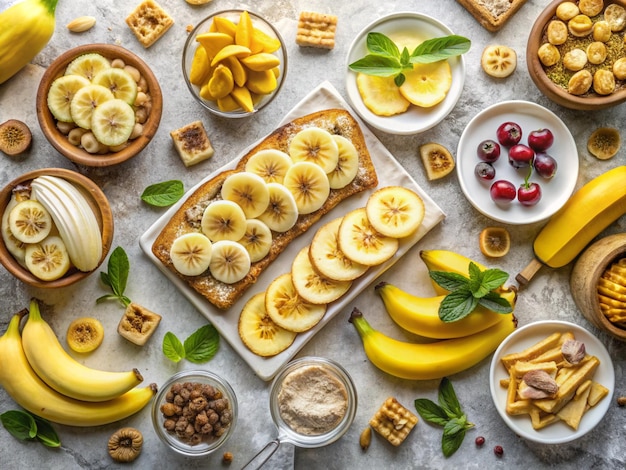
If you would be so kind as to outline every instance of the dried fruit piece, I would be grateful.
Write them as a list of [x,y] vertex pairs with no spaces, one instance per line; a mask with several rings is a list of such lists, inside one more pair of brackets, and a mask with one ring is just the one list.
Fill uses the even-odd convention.
[[8,155],[17,155],[24,152],[29,149],[32,142],[32,134],[28,126],[24,122],[14,119],[10,119],[1,124],[0,125],[0,151]]
[[510,235],[506,228],[500,227],[487,227],[481,231],[479,238],[479,244],[481,252],[486,256],[491,257],[501,257],[507,254],[510,248]]
[[359,444],[363,451],[366,451],[369,447],[371,443],[371,428],[369,425],[360,433]]
[[84,32],[90,29],[94,26],[96,22],[96,18],[92,16],[81,16],[76,18],[69,22],[66,26],[69,31],[76,33]]
[[515,71],[517,63],[517,57],[515,51],[510,47],[502,45],[488,45],[483,51],[481,58],[481,65],[484,71],[490,76],[498,78],[504,78],[509,76]]
[[597,158],[601,160],[606,160],[611,158],[617,154],[621,145],[621,140],[619,131],[614,128],[602,127],[604,128],[599,128],[594,131],[589,138],[587,144],[588,151]]
[[452,172],[455,167],[455,163],[451,153],[446,147],[440,144],[430,142],[419,147],[419,152],[427,173],[428,180],[436,180],[442,178]]
[[584,358],[586,354],[586,350],[585,345],[583,342],[575,340],[568,340],[563,343],[561,350],[563,355],[567,362],[575,365],[581,362]]
[[141,452],[143,444],[143,437],[140,431],[131,427],[124,427],[112,434],[108,442],[108,450],[109,454],[115,461],[124,463],[133,461],[138,457]]
[[85,353],[93,351],[101,345],[104,337],[104,328],[101,322],[95,318],[83,317],[75,320],[69,325],[66,336],[66,340],[70,348],[74,351],[80,353]]
[[118,325],[117,332],[123,337],[136,345],[143,346],[153,334],[161,320],[161,316],[135,303],[130,303],[127,307],[125,312]]

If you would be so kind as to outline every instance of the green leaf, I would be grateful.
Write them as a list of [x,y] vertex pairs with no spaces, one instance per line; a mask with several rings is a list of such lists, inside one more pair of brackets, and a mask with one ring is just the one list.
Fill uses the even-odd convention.
[[489,292],[488,294],[478,300],[478,303],[482,306],[495,312],[503,314],[511,313],[513,309],[509,301],[501,296],[495,292]]
[[473,312],[478,304],[478,301],[467,288],[462,288],[454,291],[445,296],[439,307],[439,318],[444,322],[453,322],[461,319]]
[[171,332],[167,332],[164,336],[162,345],[162,349],[165,356],[169,359],[176,363],[185,358],[185,349],[183,345],[177,337]]
[[444,427],[444,434],[447,434],[451,436],[465,431],[465,417],[459,418],[452,418],[448,421]]
[[461,288],[468,288],[469,284],[469,279],[466,277],[460,274],[452,272],[440,271],[429,271],[429,275],[438,285],[447,290],[451,292]]
[[399,88],[404,83],[406,78],[404,74],[400,73],[394,77],[394,82]]
[[455,453],[460,447],[464,439],[466,433],[464,428],[460,431],[453,434],[446,433],[445,429],[442,435],[442,450],[445,457],[449,457]]
[[125,290],[130,269],[129,260],[126,253],[123,248],[118,246],[114,250],[108,260],[108,275],[114,294],[121,296]]
[[7,431],[19,440],[26,440],[34,438],[37,433],[37,426],[35,420],[31,414],[20,410],[10,410],[0,414],[0,420]]
[[445,37],[433,38],[425,41],[415,48],[411,55],[410,59],[411,63],[430,63],[461,55],[468,51],[471,46],[471,41],[464,37],[456,35],[443,36]]
[[442,426],[445,426],[449,418],[444,410],[438,405],[432,401],[428,399],[417,399],[413,402],[418,413],[425,421]]
[[394,76],[403,71],[399,58],[376,55],[368,55],[349,65],[350,70],[374,76],[387,77]]
[[37,428],[37,433],[36,437],[41,443],[47,447],[55,448],[60,447],[61,443],[59,438],[51,423],[43,418],[33,415]]
[[498,269],[488,269],[483,272],[483,276],[482,283],[484,287],[488,290],[494,290],[502,286],[509,276],[508,273]]
[[368,51],[372,54],[380,55],[395,58],[400,58],[400,53],[396,44],[384,34],[376,32],[370,32],[367,36],[366,43]]
[[438,400],[441,407],[449,417],[460,417],[463,413],[458,398],[450,381],[446,376],[440,382],[438,390]]
[[410,54],[407,48],[405,47],[404,47],[400,56],[400,61],[403,67],[404,68],[408,68],[412,69],[413,67],[411,63],[410,65]]
[[184,343],[185,358],[191,362],[196,363],[201,363],[209,361],[216,353],[219,347],[219,334],[213,325],[208,324],[200,328],[186,339]]
[[141,196],[141,199],[148,204],[159,207],[165,207],[173,204],[179,200],[184,194],[184,187],[182,182],[178,180],[170,180],[151,185],[145,188]]

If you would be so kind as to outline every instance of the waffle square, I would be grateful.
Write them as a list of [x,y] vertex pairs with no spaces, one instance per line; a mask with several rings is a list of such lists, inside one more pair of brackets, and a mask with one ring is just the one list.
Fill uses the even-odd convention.
[[399,446],[406,438],[418,421],[417,416],[412,413],[398,402],[395,397],[389,397],[371,419],[369,423],[372,428],[394,446]]
[[153,0],[144,0],[125,20],[127,24],[142,45],[147,48],[154,44],[175,22],[172,18],[158,3]]
[[335,45],[335,35],[337,23],[337,17],[333,15],[304,11],[300,13],[296,38],[296,42],[299,46],[306,47],[312,47],[326,49],[333,49]]

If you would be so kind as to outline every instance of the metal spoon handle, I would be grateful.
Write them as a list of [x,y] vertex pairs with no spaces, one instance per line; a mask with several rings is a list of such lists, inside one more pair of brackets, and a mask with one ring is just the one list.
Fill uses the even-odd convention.
[[271,457],[278,449],[281,443],[280,439],[276,438],[265,445],[247,464],[242,467],[242,470],[255,470],[261,468]]

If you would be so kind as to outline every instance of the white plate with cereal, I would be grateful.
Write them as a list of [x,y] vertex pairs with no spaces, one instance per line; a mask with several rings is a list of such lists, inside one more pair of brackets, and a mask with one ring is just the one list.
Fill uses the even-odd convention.
[[[576,440],[591,431],[604,417],[610,405],[615,385],[615,377],[613,365],[609,354],[602,342],[588,331],[580,326],[570,322],[546,320],[532,323],[518,329],[503,341],[493,356],[490,371],[490,390],[496,409],[509,428],[516,434],[527,440],[543,444],[560,444]],[[522,352],[556,333],[562,335],[573,333],[574,339],[583,343],[587,356],[594,356],[600,361],[590,378],[608,390],[608,393],[584,413],[576,430],[559,418],[539,429],[534,428],[529,413],[510,415],[506,412],[508,392],[500,382],[510,377],[501,359],[510,354]],[[559,346],[555,344],[544,349],[551,349]],[[515,406],[520,406],[522,402],[515,402]],[[548,418],[542,414],[542,420]]]

